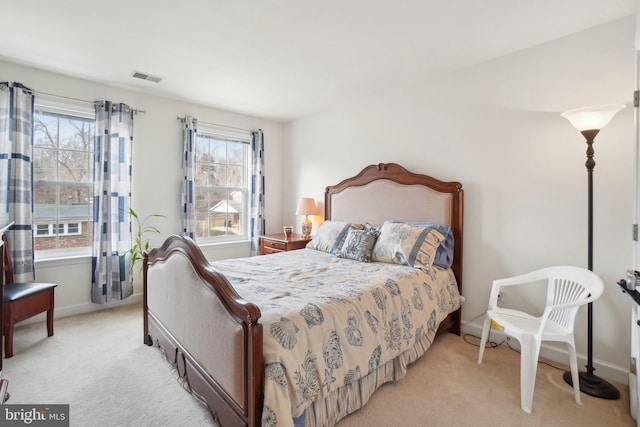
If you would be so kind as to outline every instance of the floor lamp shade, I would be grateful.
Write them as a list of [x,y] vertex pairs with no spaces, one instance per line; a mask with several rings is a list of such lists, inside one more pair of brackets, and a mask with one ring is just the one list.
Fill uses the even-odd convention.
[[595,130],[599,130],[606,126],[615,115],[618,112],[625,108],[625,105],[621,104],[609,104],[605,105],[593,106],[569,110],[561,114],[561,116],[567,119],[578,131]]
[[[609,104],[575,109],[564,112],[560,115],[567,119],[585,138],[587,143],[586,160],[588,183],[588,269],[593,271],[593,170],[595,165],[593,144],[595,137],[602,128],[608,124],[615,115],[626,106],[622,104]],[[593,359],[593,302],[589,302],[587,318],[588,322],[587,328],[588,336],[588,359],[585,372],[579,372],[580,391],[592,396],[607,399],[618,399],[620,395],[619,391],[610,383],[594,374]],[[573,385],[571,371],[566,371],[563,377],[568,384]]]

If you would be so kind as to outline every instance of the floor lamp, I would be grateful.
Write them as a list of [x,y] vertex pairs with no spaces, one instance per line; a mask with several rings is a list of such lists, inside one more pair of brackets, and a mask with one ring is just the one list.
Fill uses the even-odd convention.
[[[588,269],[593,271],[593,170],[595,165],[593,144],[595,137],[602,128],[608,124],[614,115],[626,106],[620,104],[587,107],[570,110],[560,115],[570,121],[573,126],[582,133],[587,142],[586,161],[585,165],[587,169],[588,179]],[[619,391],[610,383],[594,374],[593,359],[593,303],[588,303],[588,361],[586,367],[586,372],[579,372],[580,391],[592,396],[607,399],[618,399],[620,395]],[[567,371],[563,376],[565,382],[572,386],[571,372]]]

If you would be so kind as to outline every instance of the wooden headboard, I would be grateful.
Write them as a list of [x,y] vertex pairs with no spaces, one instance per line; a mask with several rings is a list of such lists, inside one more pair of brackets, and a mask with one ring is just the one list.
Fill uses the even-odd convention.
[[[455,237],[454,258],[452,269],[458,282],[458,290],[462,293],[463,220],[463,193],[462,184],[458,182],[445,182],[429,176],[410,172],[398,164],[392,163],[382,163],[368,166],[357,175],[346,179],[335,185],[326,187],[325,196],[325,220],[332,220],[358,222],[368,222],[375,225],[380,225],[386,220],[392,219],[406,221],[415,221],[432,222],[450,226]],[[455,312],[460,316],[460,311]]]

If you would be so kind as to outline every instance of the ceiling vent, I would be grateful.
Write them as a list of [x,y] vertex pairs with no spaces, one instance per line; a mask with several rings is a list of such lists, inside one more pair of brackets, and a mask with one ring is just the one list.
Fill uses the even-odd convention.
[[150,81],[155,83],[159,83],[164,78],[140,72],[134,71],[132,75],[132,77],[144,80]]

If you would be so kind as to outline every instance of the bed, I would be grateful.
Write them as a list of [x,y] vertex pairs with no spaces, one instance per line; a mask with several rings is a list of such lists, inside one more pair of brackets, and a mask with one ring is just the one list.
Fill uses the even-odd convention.
[[[332,425],[365,404],[371,394],[384,383],[404,377],[407,366],[423,354],[437,335],[447,332],[460,334],[460,297],[462,289],[463,191],[459,182],[444,182],[422,174],[413,173],[394,163],[380,164],[365,167],[361,172],[325,189],[325,222],[308,248],[299,251],[209,263],[192,240],[173,235],[145,256],[143,271],[144,295],[144,340],[147,345],[157,345],[175,368],[184,387],[207,405],[215,421],[222,426],[271,426]],[[451,248],[452,262],[448,268],[435,265],[436,248],[444,245],[445,234],[427,229],[425,241],[432,239],[432,252],[425,242],[418,251],[410,249],[415,268],[401,264],[408,261],[368,262],[348,256],[346,240],[361,233],[364,227],[375,230],[378,238],[373,253],[384,257],[384,246],[377,246],[391,230],[414,230],[425,222],[445,227],[456,243]],[[323,246],[322,236],[331,236],[336,244]],[[383,275],[379,284],[372,280],[378,272]],[[341,229],[341,233],[327,233],[331,228]],[[429,253],[420,258],[423,248]]]

